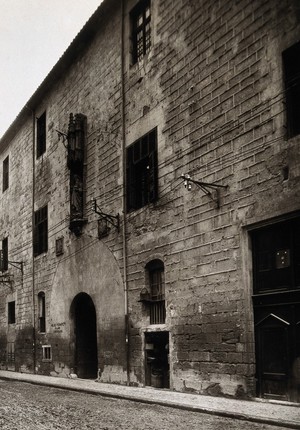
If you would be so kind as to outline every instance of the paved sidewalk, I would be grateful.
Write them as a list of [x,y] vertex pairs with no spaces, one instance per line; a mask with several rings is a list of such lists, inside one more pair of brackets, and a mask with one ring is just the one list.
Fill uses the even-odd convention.
[[8,379],[72,390],[101,395],[109,397],[120,398],[147,403],[152,403],[206,413],[232,418],[267,424],[275,425],[284,428],[300,429],[300,405],[296,404],[285,404],[274,401],[270,402],[257,400],[253,401],[239,400],[220,397],[216,397],[175,392],[168,390],[157,389],[149,387],[144,388],[130,387],[113,384],[105,384],[90,380],[78,379],[72,379],[20,373],[0,370],[0,379]]

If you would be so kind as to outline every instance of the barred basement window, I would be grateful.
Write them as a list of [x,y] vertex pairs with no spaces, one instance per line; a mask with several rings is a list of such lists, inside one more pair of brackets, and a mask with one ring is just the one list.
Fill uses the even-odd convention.
[[133,64],[140,60],[150,51],[151,47],[151,15],[150,0],[141,0],[137,5],[131,12],[132,38],[132,56]]
[[127,211],[140,208],[148,204],[157,200],[158,196],[158,183],[157,160],[157,130],[154,129],[127,148]]
[[40,292],[38,295],[38,306],[39,324],[39,332],[41,333],[45,333],[46,331],[46,318],[45,313],[46,315],[45,308],[46,310],[45,301],[45,294],[44,292]]
[[36,148],[37,158],[39,158],[46,150],[46,112],[44,112],[37,120],[37,137],[36,144],[37,142]]
[[8,156],[4,159],[3,164],[3,179],[2,183],[3,187],[3,193],[7,188],[8,190],[9,184],[9,156]]
[[16,322],[15,311],[15,301],[10,301],[12,302],[8,302],[8,324],[14,324]]
[[42,348],[42,360],[45,361],[52,361],[52,349],[50,345],[43,345]]
[[48,250],[48,222],[47,209],[47,205],[42,208],[36,211],[34,215],[34,255],[36,256]]
[[282,56],[283,60],[285,84],[286,98],[287,131],[288,137],[290,138],[299,134],[300,134],[300,63],[300,41],[294,45],[283,52]]

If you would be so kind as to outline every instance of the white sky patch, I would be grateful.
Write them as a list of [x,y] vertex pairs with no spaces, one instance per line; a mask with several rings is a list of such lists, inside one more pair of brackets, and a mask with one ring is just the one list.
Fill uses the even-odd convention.
[[3,135],[20,111],[84,25],[103,0],[0,0],[0,56],[1,60],[0,73],[0,137]]

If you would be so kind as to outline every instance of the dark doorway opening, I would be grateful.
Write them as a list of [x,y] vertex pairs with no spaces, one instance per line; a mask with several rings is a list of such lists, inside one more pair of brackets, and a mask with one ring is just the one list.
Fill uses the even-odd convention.
[[169,332],[165,332],[153,332],[145,333],[145,385],[154,387],[159,388],[169,388],[170,384],[169,379]]
[[253,300],[255,331],[256,362],[257,395],[264,398],[299,402],[300,398],[300,275],[300,219],[296,218],[257,229],[251,233],[252,237],[254,288]]
[[75,366],[74,370],[79,378],[89,379],[93,379],[97,377],[98,364],[97,349],[96,310],[93,301],[89,295],[85,293],[80,293],[75,297],[72,305],[73,310],[75,341]]

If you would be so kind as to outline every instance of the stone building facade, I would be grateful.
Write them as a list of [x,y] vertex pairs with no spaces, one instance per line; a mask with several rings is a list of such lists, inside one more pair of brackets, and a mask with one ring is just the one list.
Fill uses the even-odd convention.
[[300,66],[300,11],[296,0],[232,0],[228,2],[208,0],[104,0],[0,140],[0,165],[2,169],[0,238],[1,242],[0,359],[1,369],[64,376],[74,373],[83,378],[98,378],[100,382],[153,386],[204,394],[270,398],[299,402],[300,368],[300,164],[299,160]]

